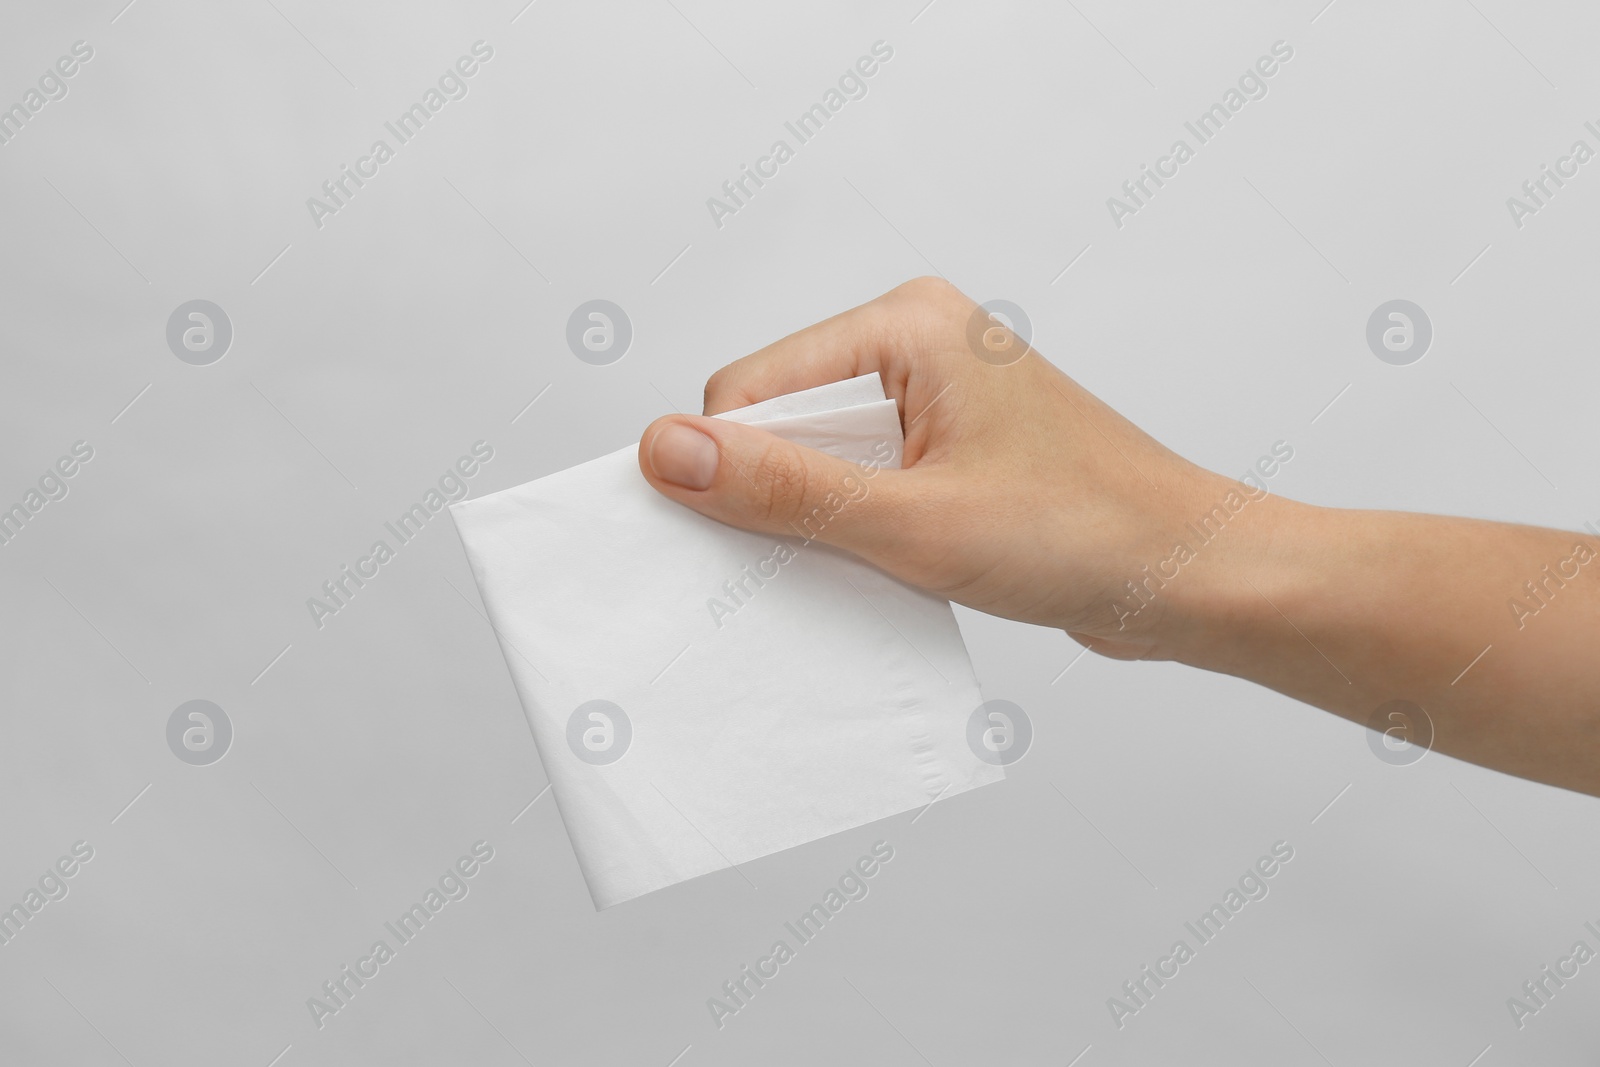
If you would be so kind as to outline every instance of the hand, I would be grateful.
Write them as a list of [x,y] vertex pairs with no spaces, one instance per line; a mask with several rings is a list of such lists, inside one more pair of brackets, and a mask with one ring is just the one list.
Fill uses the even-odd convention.
[[[1168,561],[1182,529],[1231,494],[1263,512],[1265,493],[1204,471],[1171,452],[1092,396],[1007,331],[990,337],[1022,357],[1006,366],[979,356],[982,332],[1000,328],[944,280],[924,278],[907,283],[874,301],[794,334],[715,373],[705,389],[706,416],[799,390],[876,371],[898,406],[905,435],[903,470],[878,472],[867,495],[825,526],[821,539],[857,554],[903,580],[987,613],[1064,629],[1104,654],[1127,658],[1174,656],[1189,603],[1208,596],[1203,574],[1219,574],[1229,549],[1213,545],[1159,596],[1146,568]],[[853,464],[789,443],[759,429],[707,417],[667,416],[650,425],[640,441],[640,470],[659,492],[710,517],[740,528],[786,536],[856,469]],[[1143,596],[1131,593],[1128,584],[1146,582]]]
[[[1062,629],[1098,653],[1121,659],[1166,658],[1246,678],[1365,724],[1394,699],[1414,703],[1434,729],[1425,742],[1443,752],[1526,777],[1600,795],[1600,671],[1592,654],[1600,632],[1600,546],[1579,534],[1447,517],[1310,507],[1200,469],[1153,440],[984,316],[974,304],[942,280],[920,279],[733,363],[713,376],[706,389],[706,415],[874,371],[898,405],[905,436],[904,470],[876,472],[866,493],[824,525],[820,539],[857,554],[893,575],[981,611]],[[639,463],[646,480],[667,497],[732,526],[788,537],[830,491],[846,488],[857,467],[749,427],[713,418],[676,415],[656,420],[640,440]],[[1017,360],[1002,366],[977,339],[986,334]]]

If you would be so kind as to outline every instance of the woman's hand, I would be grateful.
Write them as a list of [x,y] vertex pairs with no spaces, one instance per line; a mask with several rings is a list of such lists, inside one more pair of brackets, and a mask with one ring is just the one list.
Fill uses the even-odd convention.
[[[1393,701],[1405,701],[1428,732],[1412,741],[1504,771],[1600,795],[1600,546],[1579,534],[1447,517],[1310,507],[1203,470],[1176,455],[1085,391],[944,281],[920,279],[730,364],[707,383],[708,416],[790,392],[876,371],[898,405],[905,434],[904,470],[876,473],[867,495],[828,521],[820,537],[905,580],[987,613],[1062,629],[1098,653],[1122,659],[1165,658],[1244,677],[1370,726]],[[756,428],[712,418],[675,415],[659,419],[643,435],[638,458],[644,475],[661,494],[730,525],[786,537],[857,469],[852,464],[787,442]]]
[[[715,373],[705,391],[707,416],[791,392],[876,371],[898,405],[905,434],[904,469],[876,474],[867,497],[827,524],[822,537],[908,582],[988,613],[1068,630],[1103,653],[1124,657],[1171,656],[1188,600],[1203,595],[1201,573],[1215,572],[1227,550],[1215,548],[1216,562],[1195,558],[1166,597],[1145,569],[1168,563],[1182,528],[1228,498],[1266,511],[1265,493],[1204,471],[1171,452],[1073,382],[942,279],[908,282],[874,301],[794,334]],[[856,469],[851,464],[784,441],[756,428],[704,417],[666,416],[650,426],[640,442],[640,469],[658,491],[704,514],[737,527],[786,536]]]

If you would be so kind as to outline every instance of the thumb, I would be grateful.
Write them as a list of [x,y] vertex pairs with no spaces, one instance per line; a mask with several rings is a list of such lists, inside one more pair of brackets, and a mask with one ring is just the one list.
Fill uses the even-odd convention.
[[756,427],[710,417],[675,415],[658,419],[648,427],[641,440],[638,453],[640,470],[656,491],[704,515],[733,526],[757,532],[821,541],[872,559],[886,551],[894,531],[892,515],[902,473],[853,463],[785,440]]

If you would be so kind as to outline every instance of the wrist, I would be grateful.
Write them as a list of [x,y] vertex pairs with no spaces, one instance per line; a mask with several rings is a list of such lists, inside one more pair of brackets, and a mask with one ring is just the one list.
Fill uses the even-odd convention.
[[1167,610],[1159,616],[1154,637],[1160,656],[1209,670],[1240,675],[1259,653],[1252,646],[1253,635],[1284,625],[1279,613],[1284,604],[1300,601],[1308,578],[1306,561],[1316,557],[1317,512],[1324,510],[1268,493],[1254,493],[1232,480],[1220,479],[1210,494],[1216,498],[1182,528],[1173,555],[1188,560],[1169,584]]

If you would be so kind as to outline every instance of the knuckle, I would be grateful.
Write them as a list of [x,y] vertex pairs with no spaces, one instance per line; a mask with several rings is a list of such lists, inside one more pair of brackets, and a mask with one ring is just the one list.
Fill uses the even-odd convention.
[[951,288],[950,283],[943,278],[933,275],[922,275],[910,279],[899,286],[896,291],[915,296],[925,296],[940,293]]
[[949,281],[937,276],[921,276],[907,281],[886,295],[887,326],[895,331],[908,332],[919,340],[916,349],[923,350],[936,343],[939,337],[958,327],[962,329],[975,304]]
[[719,398],[732,388],[734,373],[734,364],[729,364],[715,371],[707,380],[703,393],[704,407],[708,408]]
[[953,284],[941,277],[928,275],[913,278],[903,283],[890,293],[898,299],[918,304],[929,305],[945,304],[960,298],[960,294]]
[[781,442],[773,442],[766,447],[754,465],[751,476],[757,491],[756,504],[760,518],[769,523],[792,522],[800,512],[806,499],[807,477],[803,466],[795,461],[787,445]]

